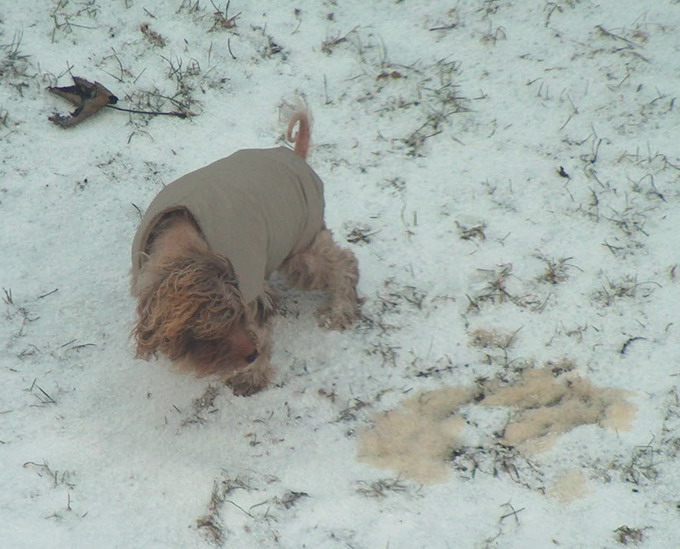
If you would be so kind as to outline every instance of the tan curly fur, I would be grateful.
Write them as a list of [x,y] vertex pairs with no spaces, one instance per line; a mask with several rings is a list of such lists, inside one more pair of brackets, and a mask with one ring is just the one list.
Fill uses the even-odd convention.
[[156,275],[152,285],[140,293],[137,309],[138,321],[133,331],[133,335],[137,344],[137,358],[148,359],[157,352],[161,352],[173,361],[192,353],[206,354],[196,345],[196,341],[214,341],[219,339],[243,319],[244,311],[241,295],[229,260],[211,252],[192,251],[181,257],[172,257],[155,265]]

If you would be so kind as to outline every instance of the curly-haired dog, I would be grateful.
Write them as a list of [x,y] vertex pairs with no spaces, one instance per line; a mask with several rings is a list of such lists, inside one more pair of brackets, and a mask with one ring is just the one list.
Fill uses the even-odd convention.
[[132,294],[138,298],[137,312],[138,320],[133,330],[138,358],[148,359],[159,351],[179,365],[200,375],[217,374],[224,377],[237,395],[249,395],[265,387],[274,375],[271,366],[271,316],[274,311],[274,295],[266,280],[274,270],[280,270],[292,285],[305,289],[326,289],[329,294],[329,301],[318,313],[320,325],[332,329],[343,329],[349,326],[358,314],[360,303],[356,290],[358,275],[357,262],[353,254],[335,243],[323,220],[324,202],[322,181],[306,162],[310,141],[310,124],[307,112],[299,109],[290,119],[287,136],[295,150],[284,148],[242,150],[182,177],[165,187],[151,203],[134,238],[132,253]]

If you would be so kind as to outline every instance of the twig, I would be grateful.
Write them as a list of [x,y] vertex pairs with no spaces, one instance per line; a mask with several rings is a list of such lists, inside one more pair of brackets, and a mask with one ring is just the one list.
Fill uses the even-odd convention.
[[237,60],[237,58],[234,54],[231,49],[231,38],[228,38],[227,43],[228,51],[231,56],[233,60]]
[[47,293],[40,295],[39,295],[37,299],[41,299],[51,295],[57,292],[59,288],[55,288],[55,289]]
[[56,404],[56,401],[38,385],[34,381],[31,388],[35,387],[48,399],[46,402],[41,399],[38,397],[41,402],[44,403],[52,404]]
[[459,25],[456,23],[452,23],[452,24],[435,27],[428,29],[430,31],[434,31],[449,30],[457,27]]
[[14,304],[12,293],[12,289],[8,289],[2,288],[4,294],[3,299],[4,303],[8,305]]
[[606,29],[600,25],[597,25],[595,28],[605,36],[623,41],[633,47],[638,47],[638,44],[626,38],[611,32]]
[[225,500],[226,503],[229,503],[233,505],[244,513],[251,518],[253,518],[253,515],[234,502],[230,500]]
[[107,105],[107,107],[117,110],[134,114],[149,115],[158,115],[175,116],[182,119],[186,118],[192,114],[190,113],[184,113],[175,111],[171,112],[149,111],[143,111],[131,109],[124,108],[112,105]]
[[645,339],[647,338],[638,336],[636,337],[632,337],[627,340],[622,346],[620,350],[620,354],[622,357],[625,356],[629,346],[634,342],[640,340],[647,340]]
[[503,505],[506,506],[510,508],[511,512],[501,516],[499,521],[502,521],[507,518],[512,517],[514,517],[517,523],[519,524],[518,514],[526,509],[524,507],[516,510],[514,508],[510,503],[507,503]]

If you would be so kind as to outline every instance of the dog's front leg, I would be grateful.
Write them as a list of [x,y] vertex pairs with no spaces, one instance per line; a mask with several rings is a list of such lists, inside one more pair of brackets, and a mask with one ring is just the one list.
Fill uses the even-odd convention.
[[265,388],[272,380],[274,376],[274,370],[270,364],[272,350],[271,321],[267,319],[253,330],[257,338],[258,344],[258,357],[252,364],[230,376],[226,381],[227,385],[230,386],[234,394],[238,396],[249,396]]

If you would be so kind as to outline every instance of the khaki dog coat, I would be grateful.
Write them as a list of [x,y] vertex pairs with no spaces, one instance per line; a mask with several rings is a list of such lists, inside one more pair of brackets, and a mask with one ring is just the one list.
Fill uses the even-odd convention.
[[150,204],[135,235],[132,250],[133,276],[139,272],[148,249],[149,237],[155,226],[166,213],[184,209],[190,212],[199,226],[211,250],[228,258],[234,268],[245,303],[249,303],[262,293],[265,280],[291,255],[306,248],[323,227],[324,202],[322,181],[303,159],[286,147],[242,150],[179,178],[165,187]]

